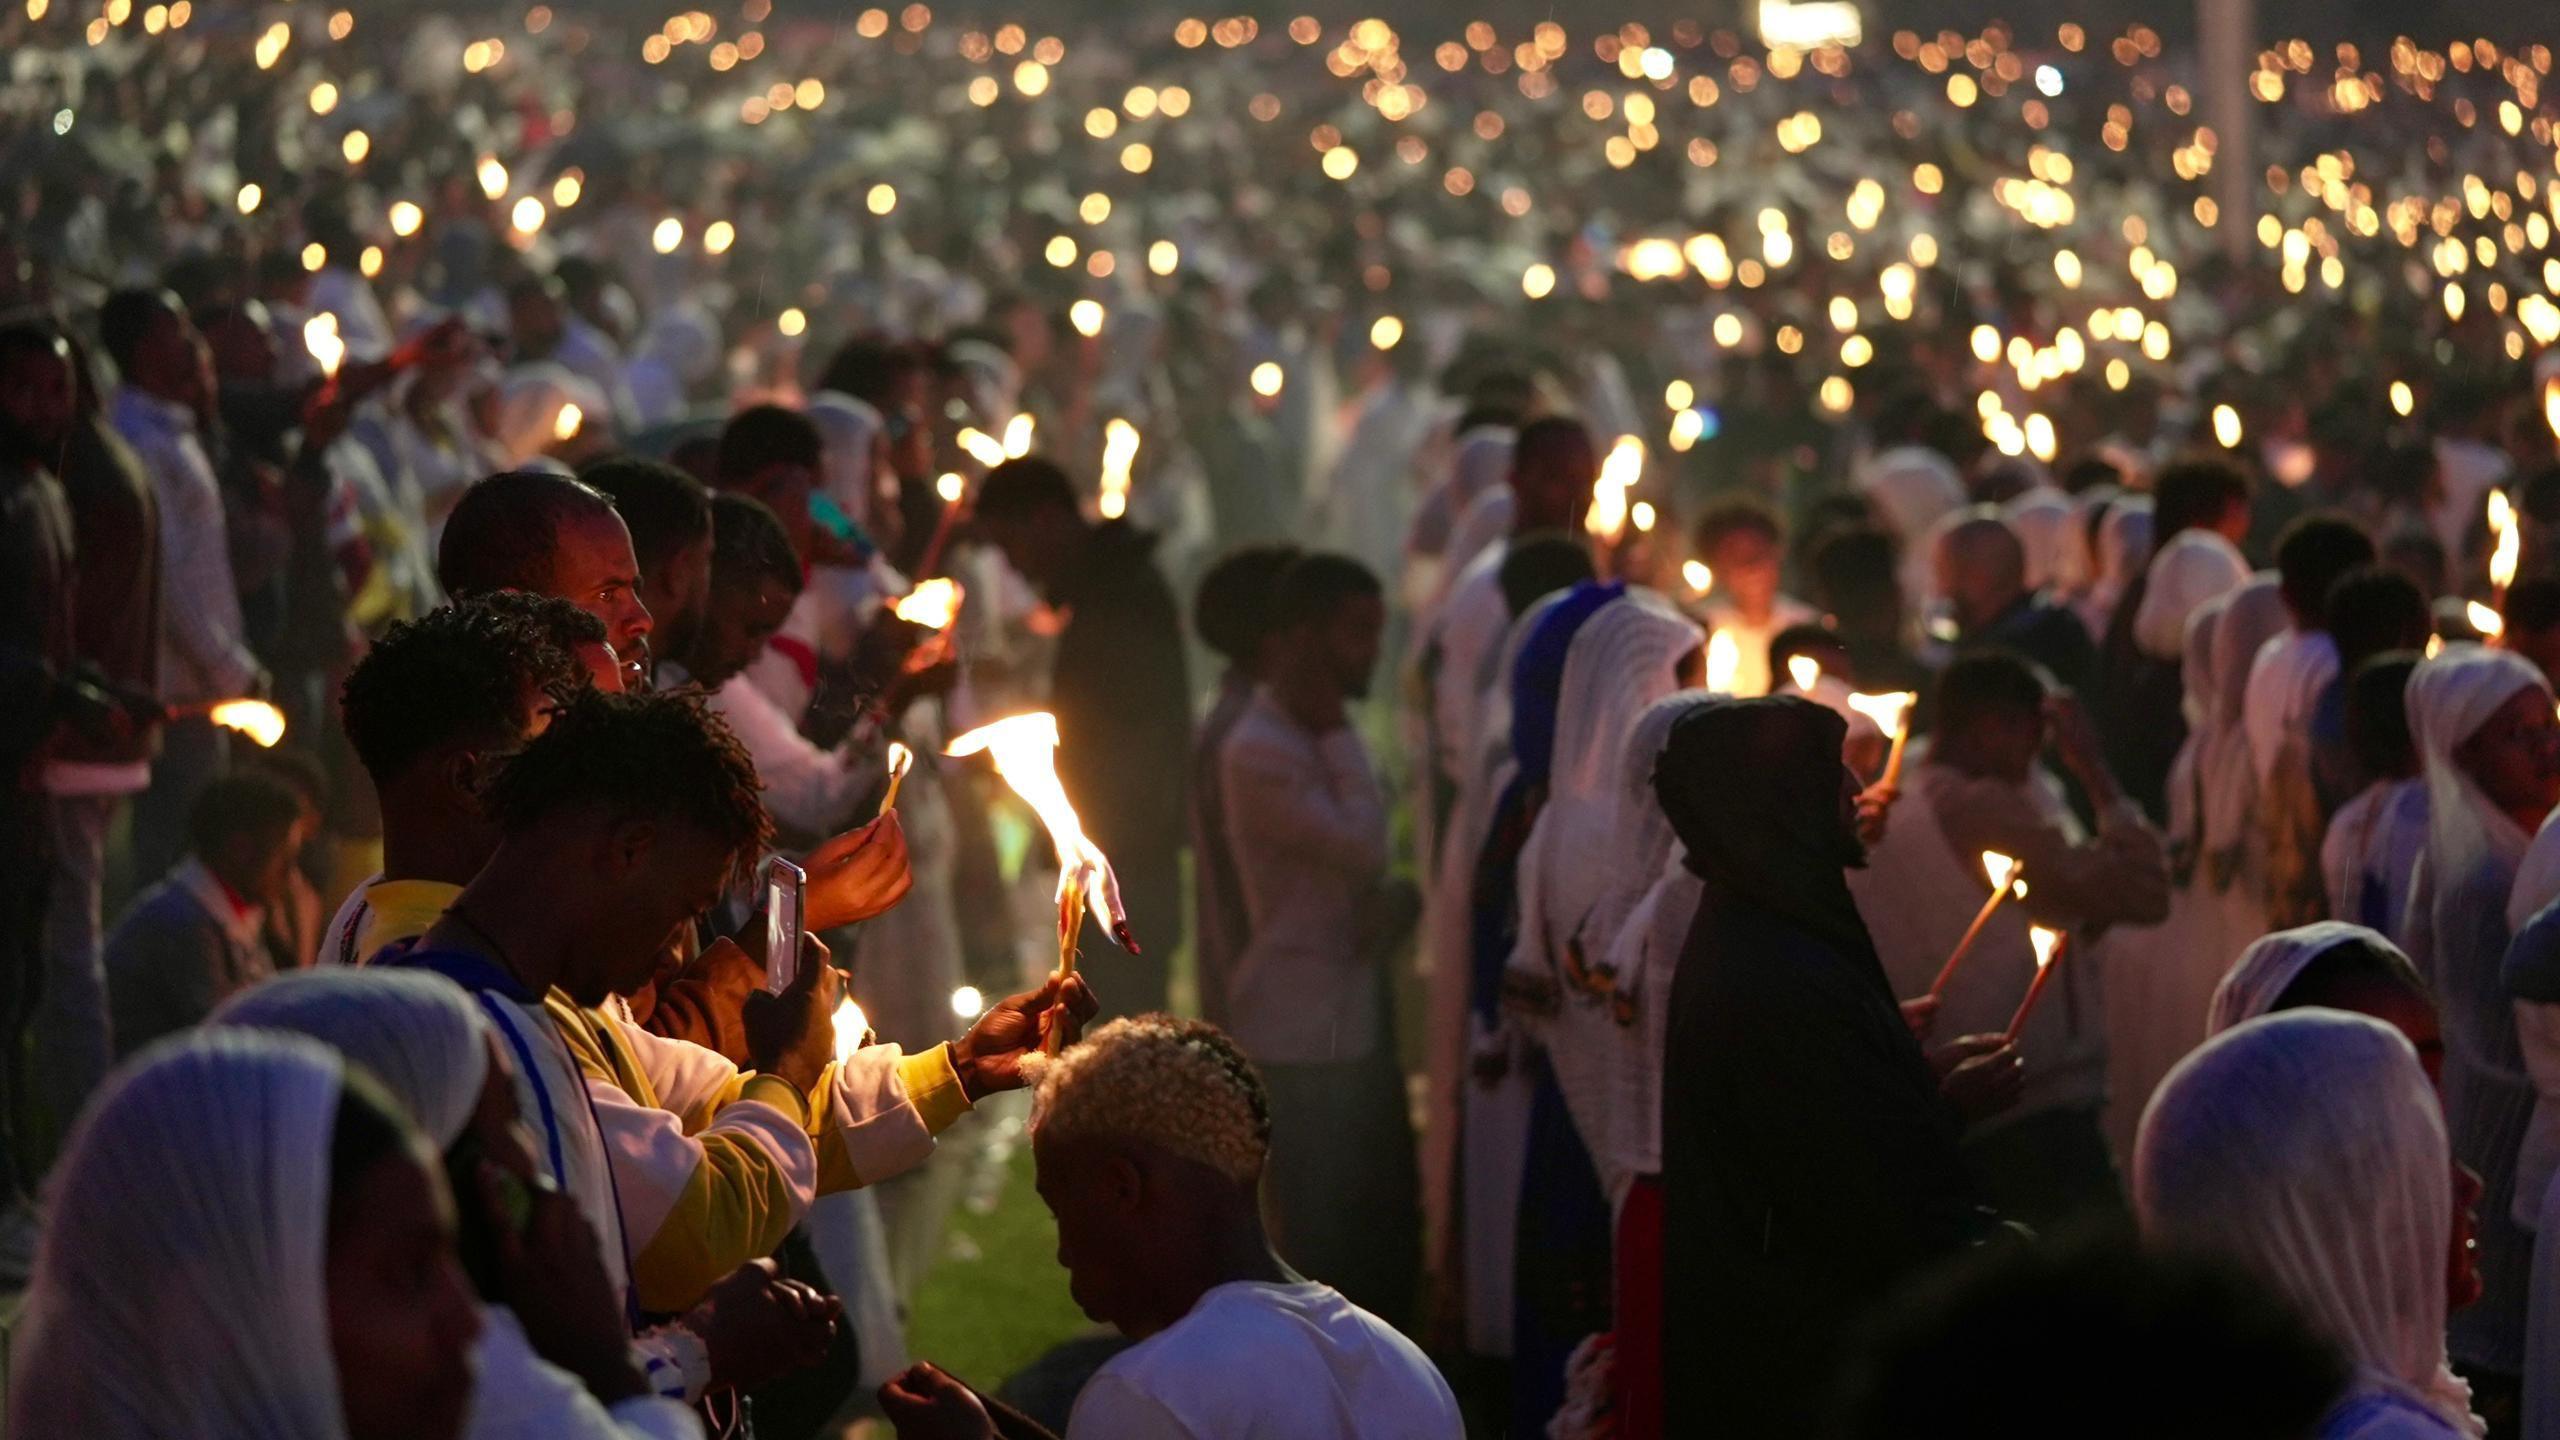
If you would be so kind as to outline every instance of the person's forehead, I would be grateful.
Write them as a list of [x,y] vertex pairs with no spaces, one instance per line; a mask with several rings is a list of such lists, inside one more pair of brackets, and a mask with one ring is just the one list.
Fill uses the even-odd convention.
[[622,573],[635,573],[637,566],[627,527],[612,509],[578,509],[563,517],[557,526],[555,548],[559,562],[583,570]]

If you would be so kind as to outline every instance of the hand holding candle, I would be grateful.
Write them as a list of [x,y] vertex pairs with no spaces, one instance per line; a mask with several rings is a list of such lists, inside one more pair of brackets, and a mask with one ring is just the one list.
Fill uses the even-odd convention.
[[1852,709],[1874,721],[1883,732],[1891,738],[1891,747],[1880,785],[1887,789],[1898,789],[1908,741],[1910,712],[1918,696],[1910,691],[1878,695],[1852,694],[1847,702]]
[[1992,893],[1968,928],[1933,983],[1927,995],[1933,999],[1941,997],[1960,964],[1970,952],[1994,914],[2014,889],[2021,900],[2027,892],[2019,863],[2011,857],[1995,852],[1982,852],[1982,864],[1992,883]]
[[2043,927],[2033,927],[2030,933],[2036,956],[2037,973],[2005,1033],[2006,1042],[2015,1044],[2046,985],[2067,955],[2069,948],[2068,936]]

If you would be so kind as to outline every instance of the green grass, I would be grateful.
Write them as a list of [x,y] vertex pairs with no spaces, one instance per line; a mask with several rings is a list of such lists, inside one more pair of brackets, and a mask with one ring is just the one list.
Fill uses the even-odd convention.
[[1069,1297],[1066,1273],[1056,1264],[1054,1223],[1034,1190],[1031,1151],[1023,1144],[1004,1161],[1004,1180],[992,1209],[980,1214],[968,1204],[955,1207],[941,1256],[918,1288],[908,1325],[909,1352],[989,1391],[1053,1346],[1093,1328]]

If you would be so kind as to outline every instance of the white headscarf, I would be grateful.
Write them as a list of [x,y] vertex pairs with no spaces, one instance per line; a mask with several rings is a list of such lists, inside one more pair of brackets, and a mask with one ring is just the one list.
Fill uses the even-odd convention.
[[2469,1394],[2447,1365],[2445,1264],[2452,1237],[2449,1146],[2439,1104],[2410,1043],[2394,1028],[2368,1017],[2315,1008],[2252,1019],[2210,1040],[2171,1071],[2143,1115],[2135,1162],[2134,1205],[2146,1236],[2217,1253],[2273,1282],[2314,1326],[2343,1348],[2357,1370],[2359,1393],[2389,1392],[2419,1404],[2467,1436],[2483,1432],[2469,1412]]
[[2143,572],[2151,556],[2153,504],[2149,496],[2128,494],[2115,497],[2099,527],[2095,542],[2094,575],[2088,590],[2075,606],[2092,636],[2106,636],[2117,607],[2135,577]]
[[2135,618],[2133,635],[2138,648],[2152,658],[2165,661],[2180,658],[2188,619],[2207,601],[2240,588],[2249,581],[2251,572],[2244,557],[2232,543],[2213,530],[2189,529],[2168,540],[2150,560],[2144,597]]
[[1652,877],[1636,865],[1642,810],[1631,813],[1620,779],[1627,737],[1640,711],[1675,691],[1677,663],[1704,643],[1702,630],[1651,592],[1632,591],[1598,609],[1572,638],[1563,671],[1549,794],[1518,861],[1521,919],[1514,963],[1551,976],[1566,943],[1578,937],[1588,958],[1597,959],[1612,937],[1591,932],[1587,923],[1612,889],[1640,887]]
[[1947,457],[1924,446],[1910,445],[1884,451],[1871,459],[1855,476],[1855,486],[1902,545],[1901,582],[1907,599],[1916,605],[1926,599],[1932,586],[1933,548],[1925,542],[1942,517],[1965,506],[1968,496],[1959,471]]
[[25,1440],[345,1440],[326,1297],[330,1149],[342,1089],[343,1063],[322,1045],[299,1037],[219,1029],[191,1032],[153,1047],[121,1069],[86,1111],[51,1179],[46,1217],[13,1364],[9,1433]]
[[[2453,757],[2455,752],[2516,694],[2535,688],[2550,696],[2549,683],[2533,664],[2513,652],[2467,644],[2451,646],[2414,669],[2404,701],[2428,792],[2430,811],[2426,856],[2432,897],[2439,903],[2465,903],[2463,880],[2491,858],[2503,859],[2512,872],[2524,859],[2532,838],[2492,804]],[[2437,924],[2438,935],[2463,933],[2465,926]]]
[[[2269,934],[2252,943],[2221,981],[2212,1000],[2207,1027],[2207,1035],[2216,1034],[2273,1011],[2277,1000],[2320,957],[2345,945],[2364,944],[2407,960],[2387,938],[2367,927],[2336,921],[2325,921]],[[2409,978],[2417,979],[2413,966]]]
[[2016,496],[2003,508],[2002,515],[2021,542],[2025,554],[2026,584],[2030,590],[2042,590],[2060,583],[2066,578],[2074,548],[2073,532],[2080,519],[2069,497],[2056,489],[2041,486]]
[[2204,848],[2223,889],[2245,871],[2241,861],[2258,838],[2257,783],[2247,747],[2243,716],[2248,676],[2259,648],[2290,624],[2277,579],[2263,574],[2230,594],[2217,615],[2210,647],[2212,674],[2210,739],[2202,755]]
[[530,466],[563,440],[558,431],[566,408],[574,404],[580,413],[580,426],[572,435],[610,430],[613,418],[609,400],[593,383],[558,362],[545,361],[510,369],[499,384],[495,438],[511,466]]
[[879,411],[866,401],[836,391],[823,391],[811,396],[803,408],[820,432],[823,443],[823,490],[845,514],[859,523],[869,523],[876,440],[886,425]]
[[376,1078],[407,1110],[440,1151],[450,1147],[466,1129],[488,1080],[490,1023],[461,988],[426,972],[383,967],[329,967],[287,972],[232,997],[212,1013],[209,1024],[297,1034],[322,1042]]
[[1453,581],[1480,555],[1503,540],[1512,531],[1516,509],[1515,497],[1507,486],[1498,486],[1476,496],[1465,505],[1457,517],[1448,543],[1446,575]]

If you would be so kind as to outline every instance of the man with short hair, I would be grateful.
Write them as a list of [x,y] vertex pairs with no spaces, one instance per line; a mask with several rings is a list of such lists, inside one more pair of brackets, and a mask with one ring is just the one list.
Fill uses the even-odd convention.
[[681,656],[688,651],[700,621],[711,578],[712,521],[710,492],[700,482],[672,467],[630,456],[615,456],[586,466],[578,478],[606,495],[628,528],[639,571],[638,597],[653,618],[656,636],[655,650],[662,656]]
[[190,856],[128,908],[105,945],[116,1053],[123,1057],[156,1039],[201,1022],[224,998],[275,973],[264,939],[264,910],[285,900],[289,870],[304,838],[306,814],[302,798],[280,778],[252,772],[221,777],[204,788],[190,818]]
[[[173,295],[161,289],[129,289],[110,295],[99,313],[100,336],[122,379],[109,404],[111,424],[150,475],[158,502],[164,632],[158,698],[174,707],[264,693],[267,671],[250,647],[232,567],[221,486],[200,434],[215,417],[216,387],[209,348]],[[222,769],[229,749],[221,731],[202,716],[187,716],[168,725],[149,787],[135,803],[133,862],[140,873],[158,873],[177,858],[193,796]]]
[[1384,966],[1413,920],[1411,893],[1390,883],[1385,797],[1347,704],[1367,695],[1386,617],[1381,583],[1349,557],[1316,553],[1297,559],[1281,576],[1273,603],[1275,659],[1220,757],[1226,839],[1245,900],[1245,933],[1232,967],[1228,1004],[1237,1043],[1263,1067],[1273,1095],[1273,1156],[1270,1197],[1275,1226],[1297,1263],[1391,1321],[1409,1314],[1420,1262],[1415,1151],[1395,1049],[1390,987]]
[[602,621],[630,686],[645,686],[649,669],[649,639],[655,622],[640,593],[640,569],[629,530],[606,495],[576,479],[540,471],[512,471],[486,477],[467,490],[447,520],[437,554],[437,575],[446,592],[458,599],[510,589],[565,599]]
[[1950,606],[1959,651],[1991,647],[2005,648],[2039,664],[2065,688],[2076,689],[2086,681],[2095,658],[2094,645],[2076,615],[2028,585],[2026,549],[2012,525],[1995,509],[1984,507],[1966,513],[1938,533],[1934,558],[1937,590]]
[[[2047,679],[2014,653],[1987,649],[1960,657],[1944,671],[1936,697],[1938,720],[1918,789],[1959,873],[1978,886],[1982,853],[1994,852],[2019,861],[2028,888],[2022,909],[2035,923],[2064,933],[2084,953],[2110,927],[2156,925],[2169,914],[2169,871],[2165,844],[2108,772],[2096,735],[2075,699],[2049,691]],[[2106,1032],[2096,974],[2086,957],[2068,959],[2023,1037],[2026,1091],[2016,1109],[1969,1132],[1964,1149],[1978,1189],[1998,1212],[2041,1226],[2123,1209],[2115,1173],[2099,1123],[2105,1095]],[[1936,1024],[1945,1035],[1996,1033],[2004,1028],[2017,995],[1957,989]],[[2096,835],[2086,833],[2039,761],[2050,743],[2100,816]],[[1968,965],[1988,975],[1988,955]],[[1983,892],[1971,889],[1958,904],[1972,904]]]
[[376,961],[435,969],[478,993],[515,1051],[524,1115],[545,1116],[552,1175],[587,1208],[616,1275],[645,1311],[681,1311],[735,1266],[773,1252],[817,1193],[859,1187],[914,1166],[933,1150],[933,1138],[988,1092],[1018,1085],[1021,1049],[1090,1003],[1074,978],[1001,1003],[958,1041],[911,1056],[877,1045],[835,1062],[831,1020],[840,987],[823,947],[808,939],[800,982],[784,997],[749,995],[742,1018],[751,1072],[696,1044],[661,1038],[613,1015],[608,1002],[646,989],[670,945],[758,862],[769,834],[752,766],[732,735],[689,694],[605,695],[586,691],[560,706],[549,727],[501,765],[480,792],[496,847],[424,932]]
[[[1180,758],[1190,754],[1190,691],[1177,601],[1154,556],[1156,538],[1125,520],[1086,521],[1075,486],[1054,462],[1036,455],[1003,463],[986,475],[973,510],[975,529],[1067,619],[1055,648],[1048,699],[1062,736],[1056,766],[1092,840],[1113,860],[1135,935],[1150,949],[1172,954],[1184,940],[1180,866],[1187,808]],[[1167,970],[1160,960],[1122,954],[1105,941],[1100,926],[1088,924],[1082,954],[1108,1004],[1121,1014],[1160,1010],[1166,1000]]]
[[1717,636],[1731,636],[1737,660],[1728,693],[1744,697],[1767,695],[1784,676],[1769,669],[1770,641],[1790,626],[1818,620],[1818,612],[1781,592],[1780,581],[1786,534],[1782,516],[1765,502],[1746,495],[1717,502],[1702,513],[1692,530],[1692,555],[1712,571],[1713,586],[1697,607],[1701,618]]
[[[1271,1148],[1270,1100],[1251,1062],[1229,1038],[1204,1023],[1155,1014],[1109,1024],[1048,1068],[1039,1081],[1032,1132],[1039,1193],[1058,1223],[1058,1257],[1080,1309],[1138,1342],[1107,1361],[1077,1397],[1064,1440],[1214,1440],[1218,1437],[1323,1435],[1358,1440],[1458,1440],[1463,1426],[1449,1385],[1413,1343],[1333,1289],[1301,1278],[1263,1230],[1257,1196]],[[920,1363],[882,1388],[879,1399],[902,1440],[989,1440],[998,1433],[981,1399],[936,1366]]]

